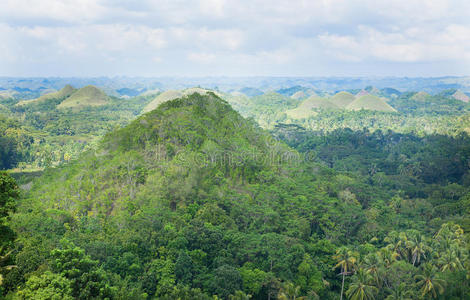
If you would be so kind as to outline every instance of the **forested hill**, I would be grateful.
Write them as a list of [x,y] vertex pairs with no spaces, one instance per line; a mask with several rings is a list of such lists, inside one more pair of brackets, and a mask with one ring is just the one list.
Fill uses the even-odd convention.
[[[317,144],[316,136],[296,134],[296,150],[277,140],[253,122],[242,117],[214,93],[196,94],[165,102],[122,128],[108,133],[96,148],[85,152],[76,160],[45,172],[25,194],[8,224],[18,236],[10,253],[1,258],[13,268],[2,268],[1,292],[8,297],[27,299],[54,294],[63,299],[249,299],[290,299],[301,296],[311,299],[339,299],[345,277],[344,295],[354,299],[363,293],[381,299],[395,295],[415,298],[441,294],[448,298],[468,295],[467,272],[469,265],[466,238],[459,224],[468,216],[468,187],[464,186],[467,170],[449,185],[445,180],[433,183],[440,186],[437,194],[408,194],[403,191],[393,172],[382,174],[377,170],[366,174],[337,167],[335,155],[328,164],[328,150]],[[434,209],[439,201],[462,206],[460,210],[440,214]],[[364,156],[357,169],[362,170],[370,161]],[[410,173],[405,180],[415,180],[416,174]],[[338,140],[332,139],[330,145],[338,145]],[[431,183],[423,182],[425,192]]]

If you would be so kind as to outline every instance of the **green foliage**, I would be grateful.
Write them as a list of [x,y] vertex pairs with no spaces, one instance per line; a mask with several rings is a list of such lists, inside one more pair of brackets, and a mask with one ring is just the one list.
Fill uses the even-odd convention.
[[18,187],[14,179],[6,173],[0,171],[0,289],[3,284],[4,272],[10,270],[16,266],[8,265],[11,259],[10,257],[11,251],[9,251],[16,236],[9,225],[10,214],[12,214],[16,209],[17,201],[20,195]]
[[229,298],[228,296],[241,289],[242,281],[240,274],[234,267],[227,265],[223,265],[215,269],[213,276],[208,284],[211,293],[217,295],[223,299]]
[[63,249],[56,249],[51,252],[51,268],[53,272],[59,274],[70,281],[71,291],[71,295],[76,299],[93,299],[97,298],[101,299],[110,298],[113,292],[106,282],[105,274],[102,270],[98,268],[98,262],[91,259],[89,256],[85,255],[84,250],[77,247],[65,240],[63,242]]
[[14,179],[5,172],[0,172],[0,224],[3,223],[10,213],[14,212],[16,205],[16,201],[19,197],[19,190],[17,185]]
[[356,271],[356,275],[354,276],[349,288],[346,292],[346,295],[352,300],[364,300],[375,299],[375,295],[378,293],[378,289],[372,285],[372,278],[367,272],[360,268]]
[[[46,281],[37,290],[50,288],[52,280],[63,283],[61,289],[75,298],[176,299],[276,299],[338,299],[341,295],[353,299],[403,299],[437,295],[449,299],[468,295],[468,248],[466,232],[470,223],[469,138],[463,134],[454,136],[405,134],[388,131],[344,130],[312,132],[297,125],[280,125],[273,134],[289,144],[291,148],[233,110],[228,103],[210,93],[206,95],[196,94],[166,102],[123,127],[109,132],[94,149],[80,154],[79,158],[59,167],[48,169],[32,184],[9,223],[18,235],[12,259],[18,267],[8,273],[8,292],[19,294],[28,288],[30,279]],[[356,112],[356,116],[394,118],[393,114]],[[284,97],[277,103],[287,109],[293,108],[296,100]],[[268,106],[279,95],[258,97],[260,106]],[[433,289],[426,285],[426,278],[433,280]],[[87,112],[104,111],[104,106]],[[78,128],[70,121],[70,128]]]
[[71,282],[67,279],[64,276],[47,271],[39,277],[34,275],[30,277],[26,283],[24,288],[20,289],[17,294],[16,298],[19,299],[50,300],[70,300],[75,299],[72,294]]

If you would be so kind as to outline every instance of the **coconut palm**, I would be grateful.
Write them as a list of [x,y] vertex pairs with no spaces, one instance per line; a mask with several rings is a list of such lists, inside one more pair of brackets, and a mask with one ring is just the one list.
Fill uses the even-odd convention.
[[444,291],[444,287],[445,281],[441,279],[437,278],[437,268],[430,263],[426,263],[423,268],[422,274],[416,275],[414,280],[417,280],[417,284],[421,289],[421,294],[423,298],[427,295],[433,298],[437,298],[438,294],[442,294]]
[[450,248],[452,249],[447,249],[444,253],[439,256],[438,262],[441,271],[445,272],[446,271],[452,271],[463,270],[463,265],[459,256],[459,252],[458,250],[454,248],[454,249]]
[[426,253],[430,251],[430,248],[427,244],[425,237],[416,232],[411,232],[413,233],[407,235],[409,236],[405,242],[405,246],[407,250],[409,262],[413,264],[413,266],[421,262],[422,258],[426,258]]
[[305,298],[306,297],[300,296],[299,297],[300,291],[300,286],[296,286],[292,283],[288,282],[290,283],[285,284],[281,290],[278,296],[278,300],[304,300]]
[[371,275],[367,274],[367,273],[363,268],[359,268],[356,273],[352,279],[352,283],[346,293],[349,299],[354,300],[370,300],[375,299],[375,295],[379,292],[377,288],[371,284],[373,279]]
[[396,261],[399,256],[399,254],[391,249],[387,247],[380,249],[380,251],[376,254],[379,256],[383,263],[386,268],[390,267],[391,264]]
[[408,239],[407,238],[406,233],[402,232],[399,233],[395,231],[393,231],[389,233],[389,235],[383,240],[388,243],[386,247],[394,253],[395,258],[403,257],[407,256],[405,245]]
[[459,244],[463,241],[462,238],[464,235],[464,231],[458,224],[444,223],[434,237],[434,239],[444,246],[444,247],[449,248],[450,246],[451,245],[456,243]]
[[369,253],[364,259],[363,264],[362,264],[366,272],[371,275],[374,281],[375,285],[379,288],[381,288],[383,284],[384,272],[385,272],[384,267],[384,263],[382,259],[381,260],[381,256],[375,253]]
[[413,294],[412,290],[409,289],[403,281],[402,283],[401,283],[393,289],[387,289],[387,291],[391,294],[387,296],[386,300],[409,300],[413,299]]
[[357,254],[345,247],[341,247],[336,251],[336,255],[333,258],[338,262],[333,269],[337,269],[339,266],[341,269],[340,275],[342,275],[342,279],[341,294],[340,299],[343,300],[344,284],[345,276],[351,274],[352,270],[356,263],[357,259]]
[[384,238],[384,242],[388,243],[387,244],[387,248],[388,248],[396,252],[401,245],[401,240],[400,240],[398,232],[394,231],[392,231]]

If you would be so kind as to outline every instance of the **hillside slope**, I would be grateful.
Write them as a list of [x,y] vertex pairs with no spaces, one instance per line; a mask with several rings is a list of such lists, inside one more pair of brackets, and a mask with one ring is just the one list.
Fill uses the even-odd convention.
[[76,108],[88,106],[99,106],[104,105],[109,103],[110,99],[103,91],[92,85],[88,85],[76,91],[67,98],[56,107],[61,108]]
[[286,114],[290,117],[296,119],[307,118],[307,117],[316,115],[318,113],[314,110],[323,109],[339,109],[339,107],[327,99],[316,96],[312,96],[301,103],[297,108],[286,111]]
[[351,110],[362,110],[360,109],[368,110],[384,112],[396,112],[396,110],[382,99],[376,96],[370,95],[365,95],[358,98],[349,104],[346,108],[346,109]]
[[[127,294],[134,290],[157,297],[179,298],[171,294],[184,286],[200,289],[198,293],[204,295],[217,295],[224,299],[242,288],[242,272],[254,272],[263,279],[269,273],[280,281],[286,281],[298,272],[299,264],[314,253],[308,254],[304,244],[312,233],[309,224],[315,219],[322,232],[337,232],[337,236],[348,236],[357,231],[362,221],[353,226],[345,224],[341,211],[360,211],[360,205],[329,197],[321,186],[329,182],[335,182],[335,176],[316,163],[306,165],[299,160],[298,153],[275,139],[252,122],[244,119],[225,102],[212,93],[205,95],[195,94],[162,103],[158,108],[140,117],[126,127],[112,132],[103,139],[97,151],[90,151],[69,165],[47,171],[34,185],[13,219],[23,251],[18,255],[26,255],[32,249],[43,249],[35,258],[40,264],[45,264],[50,258],[49,254],[64,236],[90,254],[109,275],[112,286],[120,286]],[[245,287],[245,292],[264,298],[278,290]],[[326,288],[321,272],[316,270],[315,290],[319,293]],[[312,289],[311,282],[303,285],[305,293]],[[170,282],[157,280],[155,276],[165,276]],[[194,266],[187,269],[182,260],[188,261]],[[327,217],[320,207],[330,207]],[[182,275],[181,270],[189,270],[191,275]],[[210,299],[193,295],[185,298]],[[260,253],[268,253],[269,259]]]
[[25,105],[44,102],[50,100],[61,100],[65,99],[69,97],[76,91],[77,91],[75,88],[70,85],[65,85],[61,90],[43,95],[41,97],[31,100],[24,100],[17,103],[16,105],[20,106]]
[[341,108],[345,108],[348,105],[355,100],[355,96],[348,92],[346,92],[342,91],[334,95],[330,98],[329,99],[330,102]]
[[452,96],[452,98],[468,103],[470,101],[470,97],[466,94],[459,90],[457,90]]
[[[151,102],[146,105],[142,111],[144,113],[148,112],[155,109],[156,108],[161,104],[164,102],[172,100],[195,93],[199,93],[200,95],[204,95],[211,91],[210,90],[195,87],[179,91],[180,90],[168,90],[163,92],[154,98]],[[212,91],[210,92],[212,92],[219,96],[220,97],[221,95],[216,92]]]
[[[415,186],[417,171],[428,156],[420,151],[412,162],[399,156],[380,152],[384,148],[396,154],[396,141],[403,141],[409,155],[416,149],[407,142],[417,139],[389,133],[346,130],[329,138],[315,133],[309,134],[299,126],[283,126],[283,132],[300,130],[299,138],[292,139],[304,156],[271,136],[250,119],[245,119],[214,93],[194,94],[164,102],[128,125],[108,133],[98,146],[66,165],[46,170],[21,200],[10,224],[18,236],[11,260],[18,266],[4,273],[4,290],[23,298],[61,292],[60,299],[216,299],[247,299],[249,294],[254,299],[282,298],[294,287],[298,295],[317,295],[321,299],[338,299],[341,291],[341,270],[335,270],[341,253],[349,252],[367,262],[381,261],[383,252],[392,256],[386,237],[403,236],[411,241],[418,231],[434,234],[443,221],[440,207],[432,208],[431,203],[441,204],[444,195],[448,193],[453,205],[461,205],[452,198],[463,193],[460,188],[443,178],[443,193],[431,194],[429,201],[422,198],[426,190]],[[411,276],[422,273],[422,265],[410,261],[410,256],[380,267],[391,283],[397,272],[410,283],[410,291],[418,290]],[[455,166],[466,166],[468,161],[462,157],[467,148],[455,151],[454,147],[468,144],[460,137],[460,143],[439,142],[452,148],[443,153],[440,147],[433,147],[438,164],[430,163],[431,171],[442,166],[441,160],[454,152],[445,169],[455,174]],[[466,167],[455,178],[468,179]],[[391,292],[383,290],[376,298],[385,299]],[[462,275],[449,282],[449,286],[457,286]],[[376,166],[387,168],[391,173],[377,172]],[[457,238],[459,247],[467,249],[464,241]],[[432,243],[436,252],[443,252],[441,246]],[[360,259],[357,273],[366,266]],[[417,229],[398,234],[394,230]],[[390,166],[391,161],[403,164]]]

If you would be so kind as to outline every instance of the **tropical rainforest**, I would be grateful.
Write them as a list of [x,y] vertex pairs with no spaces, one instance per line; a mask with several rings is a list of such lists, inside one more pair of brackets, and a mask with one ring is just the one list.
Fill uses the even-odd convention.
[[110,96],[94,86],[74,88],[66,85],[62,90],[27,101],[12,97],[0,101],[0,213],[0,297],[7,299],[237,299],[470,299],[470,269],[469,246],[470,218],[470,107],[466,94],[455,89],[432,94],[373,88],[343,91],[333,93],[296,86],[269,92],[247,87],[233,92],[210,91],[197,88],[184,91],[153,92],[127,97]]

